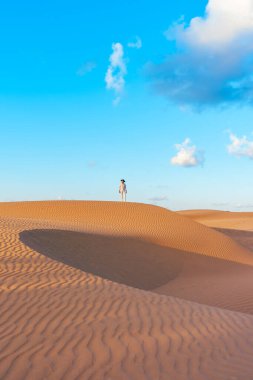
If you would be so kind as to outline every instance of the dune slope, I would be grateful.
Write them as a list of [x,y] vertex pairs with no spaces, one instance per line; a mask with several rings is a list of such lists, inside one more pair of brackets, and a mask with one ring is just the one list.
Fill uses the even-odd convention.
[[253,212],[230,212],[211,210],[187,210],[185,211],[179,211],[178,214],[192,219],[202,224],[212,227],[249,231],[253,231]]
[[164,246],[207,256],[221,258],[232,261],[252,265],[253,261],[249,252],[238,245],[231,239],[187,218],[169,210],[154,206],[134,203],[106,202],[50,201],[52,202],[34,202],[4,203],[0,204],[0,212],[3,217],[12,217],[38,221],[42,220],[45,223],[58,223],[59,226],[71,228],[82,231],[107,235],[136,238]]

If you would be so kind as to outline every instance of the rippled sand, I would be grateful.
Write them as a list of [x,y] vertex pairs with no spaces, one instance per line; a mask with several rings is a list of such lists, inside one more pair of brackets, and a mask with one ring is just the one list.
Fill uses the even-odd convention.
[[[247,241],[237,234],[225,234],[232,224],[210,221],[205,223],[222,229],[218,231],[202,224],[203,220],[194,220],[197,216],[181,215],[158,207],[131,203],[58,201],[46,202],[0,203],[0,290],[0,379],[47,379],[51,380],[66,379],[122,380],[126,379],[175,380],[253,380],[253,304],[251,292],[253,284],[253,254],[250,249],[251,236],[247,236]],[[240,227],[234,219],[234,231],[241,229],[246,223],[240,215]],[[248,229],[253,228],[253,218],[246,216]]]

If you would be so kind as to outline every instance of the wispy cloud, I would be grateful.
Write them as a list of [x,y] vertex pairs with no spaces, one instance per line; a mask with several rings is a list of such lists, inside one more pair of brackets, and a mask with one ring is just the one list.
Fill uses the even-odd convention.
[[202,151],[198,150],[195,145],[191,145],[191,140],[187,137],[183,142],[182,144],[176,144],[175,147],[176,148],[178,152],[175,156],[171,158],[171,164],[175,166],[187,167],[187,168],[191,167],[195,167],[204,163],[204,156]]
[[177,52],[169,56],[165,62],[157,65],[151,64],[147,65],[147,71],[153,82],[154,87],[158,93],[167,97],[172,101],[180,105],[188,105],[198,108],[215,105],[225,106],[229,104],[253,104],[253,42],[253,0],[209,0],[204,16],[193,18],[187,26],[182,19],[171,27],[165,32],[166,38],[177,42]]
[[212,205],[216,207],[222,207],[230,205],[229,204],[229,202],[213,202]]
[[110,56],[109,61],[110,63],[105,76],[106,88],[109,90],[113,90],[115,94],[114,104],[117,105],[120,101],[124,90],[125,82],[124,78],[127,72],[126,63],[124,57],[124,52],[123,45],[118,42],[112,44],[112,48],[113,52]]
[[98,164],[97,161],[93,160],[91,160],[87,162],[87,167],[91,169],[95,168],[95,166],[96,168]]
[[92,61],[87,61],[89,62],[85,62],[77,71],[77,75],[79,76],[83,76],[92,71],[97,67],[97,64],[96,63]]
[[227,146],[228,153],[235,156],[240,157],[247,157],[251,159],[253,159],[253,140],[249,140],[246,136],[239,137],[232,133],[230,133],[230,139],[231,143]]
[[157,197],[152,197],[148,199],[149,201],[156,202],[160,202],[167,201],[168,199],[168,197],[166,196],[155,196]]
[[245,204],[241,203],[239,203],[235,205],[236,208],[241,209],[253,208],[253,203],[243,203]]
[[134,42],[129,42],[128,45],[129,48],[133,48],[138,49],[142,48],[142,41],[140,37],[136,36],[136,38]]

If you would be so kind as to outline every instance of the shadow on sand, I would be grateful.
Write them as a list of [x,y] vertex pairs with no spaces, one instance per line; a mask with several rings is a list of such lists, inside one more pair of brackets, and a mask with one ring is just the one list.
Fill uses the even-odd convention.
[[157,245],[147,242],[132,238],[124,237],[117,237],[60,230],[29,230],[20,233],[20,240],[26,245],[36,251],[50,258],[61,262],[70,266],[116,282],[121,283],[144,290],[151,290],[160,286],[177,277],[182,268],[185,252],[178,250]]
[[253,231],[238,230],[234,229],[214,228],[215,230],[224,234],[235,240],[236,242],[240,244],[246,248],[252,250],[253,252]]

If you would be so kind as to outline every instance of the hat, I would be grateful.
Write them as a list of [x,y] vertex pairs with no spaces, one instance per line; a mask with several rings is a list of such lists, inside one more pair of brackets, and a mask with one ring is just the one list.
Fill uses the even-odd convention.
[[120,180],[123,182],[125,182],[125,180],[123,179]]

